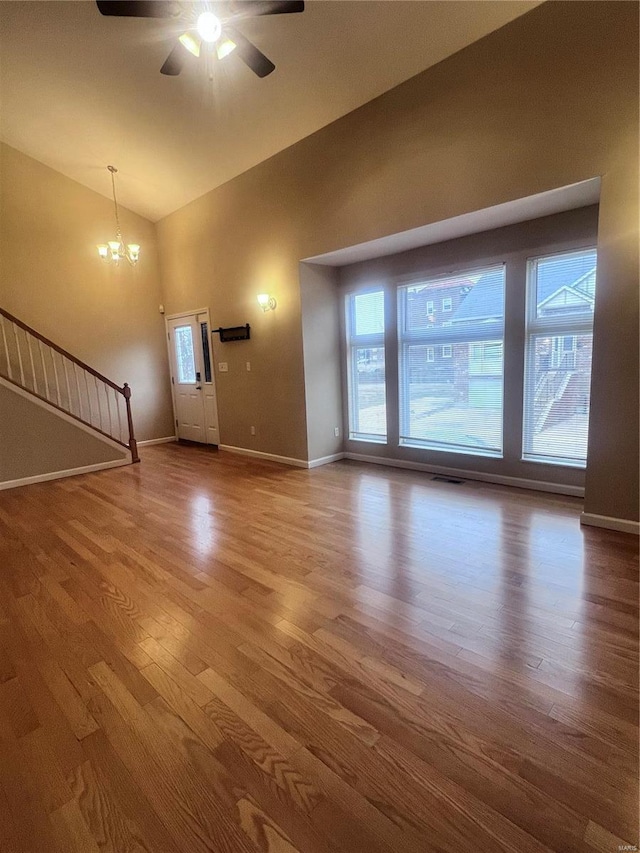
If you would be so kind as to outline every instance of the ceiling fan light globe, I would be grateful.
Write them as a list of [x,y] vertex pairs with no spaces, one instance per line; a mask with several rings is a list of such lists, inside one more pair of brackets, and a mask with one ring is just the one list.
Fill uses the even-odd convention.
[[212,43],[218,40],[222,31],[221,21],[211,12],[202,12],[198,18],[196,27],[199,34],[204,41]]
[[236,44],[230,39],[225,37],[220,40],[216,47],[216,51],[218,59],[221,60],[223,59],[235,50]]
[[200,54],[201,43],[189,33],[185,31],[179,38],[180,43],[193,55],[197,58]]

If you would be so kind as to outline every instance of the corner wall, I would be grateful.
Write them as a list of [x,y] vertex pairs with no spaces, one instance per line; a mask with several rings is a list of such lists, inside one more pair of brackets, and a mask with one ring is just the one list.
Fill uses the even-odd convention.
[[[304,364],[308,457],[309,461],[319,460],[343,452],[343,417],[341,393],[341,369],[340,324],[337,287],[338,281],[338,271],[332,267],[306,263],[300,263],[300,278]],[[339,430],[339,436],[335,435],[336,426]]]
[[[128,381],[132,390],[132,406],[137,439],[141,440],[165,437],[174,433],[163,317],[157,312],[161,299],[158,270],[155,228],[151,222],[121,207],[120,211],[124,238],[141,244],[141,259],[134,269],[125,263],[115,268],[99,260],[95,246],[115,236],[113,202],[10,147],[0,143],[0,306],[120,385]],[[110,190],[109,177],[105,167],[105,188]]]
[[[590,460],[586,483],[586,507],[591,513],[638,519],[638,207],[636,170],[638,146],[638,7],[634,2],[548,2],[160,221],[158,228],[162,281],[168,310],[174,312],[210,305],[214,324],[257,323],[241,358],[259,362],[258,391],[250,400],[219,382],[221,432],[223,443],[248,447],[246,425],[259,416],[264,426],[257,450],[298,458],[306,453],[307,435],[303,354],[299,260],[602,175],[599,221],[599,275],[593,358],[605,368],[593,386]],[[258,320],[255,293],[272,290],[280,302],[276,313]],[[279,336],[273,336],[267,322],[279,324]]]

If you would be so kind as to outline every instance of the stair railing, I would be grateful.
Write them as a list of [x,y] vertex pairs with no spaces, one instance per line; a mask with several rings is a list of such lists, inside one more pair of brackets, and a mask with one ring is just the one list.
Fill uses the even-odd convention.
[[121,387],[33,329],[0,307],[0,376],[128,449],[134,463],[139,461],[131,411],[131,390],[127,382]]

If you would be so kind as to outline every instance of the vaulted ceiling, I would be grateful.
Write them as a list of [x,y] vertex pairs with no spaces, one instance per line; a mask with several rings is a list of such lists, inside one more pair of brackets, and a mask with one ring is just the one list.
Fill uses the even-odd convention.
[[107,163],[119,168],[118,187],[120,203],[155,221],[342,116],[538,5],[539,0],[490,0],[437,2],[392,0],[311,0],[303,13],[246,19],[239,27],[276,65],[276,72],[260,80],[234,54],[215,64],[191,56],[180,77],[165,77],[158,72],[182,27],[172,20],[102,17],[94,2],[6,2],[0,2],[0,139],[104,195],[111,195]]

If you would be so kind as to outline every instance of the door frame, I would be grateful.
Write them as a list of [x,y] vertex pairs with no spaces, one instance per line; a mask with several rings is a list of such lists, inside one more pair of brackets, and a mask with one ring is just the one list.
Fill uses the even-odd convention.
[[[175,386],[172,380],[172,353],[169,329],[169,321],[178,320],[185,317],[196,317],[199,315],[206,315],[208,328],[208,334],[211,335],[211,324],[209,307],[164,315],[166,341],[171,392],[173,413],[173,421],[175,440],[179,441],[178,428],[176,424],[177,416],[177,411],[175,395]],[[217,388],[215,380],[215,367],[212,340],[209,340],[209,352],[211,363],[212,388],[219,420],[219,412],[217,402]],[[205,434],[206,432],[206,409],[205,411]]]

